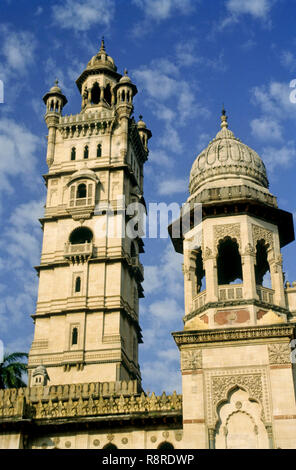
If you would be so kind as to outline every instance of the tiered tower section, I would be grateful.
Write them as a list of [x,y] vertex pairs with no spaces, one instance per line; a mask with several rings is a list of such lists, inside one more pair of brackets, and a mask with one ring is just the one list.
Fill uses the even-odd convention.
[[137,124],[132,116],[133,102],[137,89],[125,72],[123,76],[119,74],[113,60],[106,52],[103,40],[100,50],[91,60],[76,82],[82,97],[82,106],[80,114],[62,116],[62,110],[67,101],[57,83],[44,97],[46,108],[45,120],[48,127],[47,163],[50,169],[45,176],[47,195],[44,217],[41,221],[44,230],[41,263],[37,268],[39,276],[39,286],[37,308],[34,316],[35,334],[29,357],[29,385],[42,384],[45,377],[31,372],[41,364],[45,367],[49,385],[98,382],[110,382],[136,380],[139,385],[141,380],[138,359],[138,344],[141,340],[141,330],[139,324],[139,297],[144,296],[141,284],[143,280],[143,268],[139,260],[139,253],[144,252],[142,239],[125,236],[127,218],[125,209],[129,203],[140,201],[143,197],[143,167],[148,155],[147,143],[152,134],[141,119]]
[[[185,306],[184,331],[173,334],[181,353],[181,366],[183,378],[183,417],[185,438],[191,447],[242,448],[295,447],[296,417],[295,394],[291,348],[294,335],[295,309],[295,285],[285,288],[282,261],[281,248],[294,240],[294,233],[292,215],[278,208],[276,199],[269,191],[265,166],[258,154],[234,136],[228,128],[227,118],[224,109],[221,119],[221,130],[196,159],[191,169],[188,202],[192,210],[195,203],[202,203],[202,223],[193,227],[182,238],[172,238],[176,249],[184,254],[184,272]],[[195,237],[199,232],[202,228],[202,237]]]

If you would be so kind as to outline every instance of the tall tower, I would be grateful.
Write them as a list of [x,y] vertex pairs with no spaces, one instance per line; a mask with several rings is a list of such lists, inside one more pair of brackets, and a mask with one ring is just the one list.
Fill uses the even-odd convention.
[[[294,336],[295,306],[296,289],[284,288],[281,248],[294,240],[294,233],[292,215],[278,208],[276,198],[268,191],[268,181],[265,166],[257,153],[244,144],[229,130],[226,114],[223,109],[221,120],[221,130],[196,159],[191,168],[188,203],[192,210],[195,203],[202,203],[202,231],[201,244],[193,242],[198,226],[193,227],[181,238],[172,238],[176,250],[184,254],[184,272],[185,306],[184,331],[172,333],[181,352],[181,363],[183,387],[183,412],[184,436],[190,448],[295,448],[296,422],[295,394],[290,344]],[[265,282],[269,272],[271,284]]]
[[123,76],[119,74],[112,58],[107,53],[102,39],[100,50],[90,61],[76,82],[82,98],[81,112],[75,115],[62,115],[62,110],[67,101],[57,82],[43,98],[46,108],[45,120],[48,128],[47,162],[49,170],[45,176],[47,195],[44,217],[41,221],[44,229],[41,262],[37,269],[39,277],[39,286],[36,312],[33,316],[35,324],[35,334],[29,356],[29,386],[43,380],[34,370],[41,364],[46,370],[48,385],[78,383],[135,380],[140,384],[141,379],[138,361],[138,344],[141,340],[138,299],[142,296],[143,268],[138,257],[143,250],[143,243],[140,237],[134,238],[125,236],[124,229],[128,220],[125,209],[129,203],[140,201],[143,197],[143,167],[148,155],[148,139],[152,136],[142,119],[137,124],[133,117],[133,99],[138,90],[125,71]]

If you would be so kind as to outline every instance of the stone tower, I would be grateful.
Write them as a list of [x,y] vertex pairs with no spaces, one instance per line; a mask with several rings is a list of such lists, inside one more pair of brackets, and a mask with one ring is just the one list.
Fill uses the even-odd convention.
[[[265,166],[257,153],[244,144],[229,130],[226,114],[223,109],[221,120],[221,129],[205,150],[200,153],[193,164],[190,176],[190,195],[187,201],[192,211],[195,203],[202,203],[202,229],[201,244],[193,243],[197,227],[192,227],[182,238],[172,238],[176,250],[184,254],[185,315],[184,320],[184,331],[173,333],[181,354],[184,438],[190,448],[295,448],[296,422],[296,412],[293,373],[290,352],[290,343],[294,336],[296,288],[284,287],[281,248],[294,240],[294,233],[292,215],[278,208],[276,199],[268,189],[268,181]],[[265,280],[270,272],[270,284]]]
[[138,358],[138,344],[141,340],[138,300],[142,295],[143,268],[139,260],[139,253],[143,252],[143,243],[140,237],[132,238],[125,236],[124,230],[128,217],[125,210],[128,204],[140,201],[143,197],[143,167],[148,155],[147,143],[152,134],[141,119],[137,124],[133,117],[133,99],[138,90],[125,71],[123,76],[119,74],[112,58],[107,53],[102,39],[100,50],[89,62],[86,68],[76,81],[82,100],[81,112],[75,115],[62,115],[62,110],[67,101],[57,82],[43,98],[46,108],[45,119],[48,129],[47,163],[50,171],[45,175],[47,197],[44,216],[41,221],[43,228],[43,244],[40,264],[37,268],[39,279],[38,302],[34,317],[35,333],[29,356],[29,386],[34,385],[33,372],[40,364],[45,368],[49,385],[136,380],[140,387],[141,380]]

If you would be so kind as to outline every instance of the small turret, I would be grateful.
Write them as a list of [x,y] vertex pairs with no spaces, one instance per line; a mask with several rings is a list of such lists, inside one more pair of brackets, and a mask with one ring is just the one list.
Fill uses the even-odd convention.
[[147,128],[146,123],[142,120],[143,116],[141,115],[139,116],[139,120],[137,123],[138,130],[141,140],[146,151],[148,151],[148,141],[152,136],[152,135],[151,131]]
[[46,106],[46,110],[45,119],[48,129],[48,139],[47,156],[46,161],[49,167],[51,166],[54,160],[54,150],[56,134],[56,130],[63,108],[67,102],[67,98],[63,94],[58,84],[58,80],[56,80],[55,85],[51,88],[49,92],[44,95],[43,100]]
[[128,117],[132,114],[133,108],[133,98],[137,93],[137,88],[132,82],[130,78],[127,74],[127,70],[125,68],[124,74],[120,79],[116,86],[114,88],[114,92],[116,95],[116,108],[119,115],[127,115]]
[[63,108],[66,104],[67,102],[67,98],[63,94],[59,86],[58,85],[58,80],[56,80],[54,86],[44,95],[43,100],[45,104],[47,109],[46,114],[50,113],[54,113],[61,114]]
[[47,372],[46,367],[41,364],[34,369],[32,373],[32,381],[31,385],[34,386],[43,386],[47,385],[47,381],[50,380]]

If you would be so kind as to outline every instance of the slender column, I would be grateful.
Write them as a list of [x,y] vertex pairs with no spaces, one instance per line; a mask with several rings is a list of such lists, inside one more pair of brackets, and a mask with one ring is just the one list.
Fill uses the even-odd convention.
[[274,291],[274,304],[282,307],[286,307],[286,302],[284,288],[284,283],[282,267],[282,254],[275,255],[274,250],[268,250],[268,260],[270,268],[272,288]]
[[274,445],[273,436],[272,426],[270,425],[266,425],[266,430],[268,435],[269,447],[270,449],[274,449]]
[[215,430],[214,428],[210,428],[208,429],[209,443],[209,449],[215,449]]
[[244,254],[242,256],[242,265],[243,281],[244,299],[257,299],[258,295],[256,289],[255,266],[256,257],[255,250],[249,242],[245,250]]
[[207,246],[203,255],[203,259],[205,272],[206,282],[206,298],[207,302],[213,302],[218,301],[218,284],[217,265],[217,261],[216,257],[212,252]]
[[47,154],[46,161],[49,168],[52,164],[54,160],[54,154],[56,135],[56,128],[58,121],[58,116],[47,116],[45,117],[48,128],[48,137]]
[[184,282],[184,289],[185,311],[185,316],[189,313],[194,310],[193,299],[197,292],[197,288],[196,265],[196,255],[188,250],[184,250],[184,262],[183,266]]

